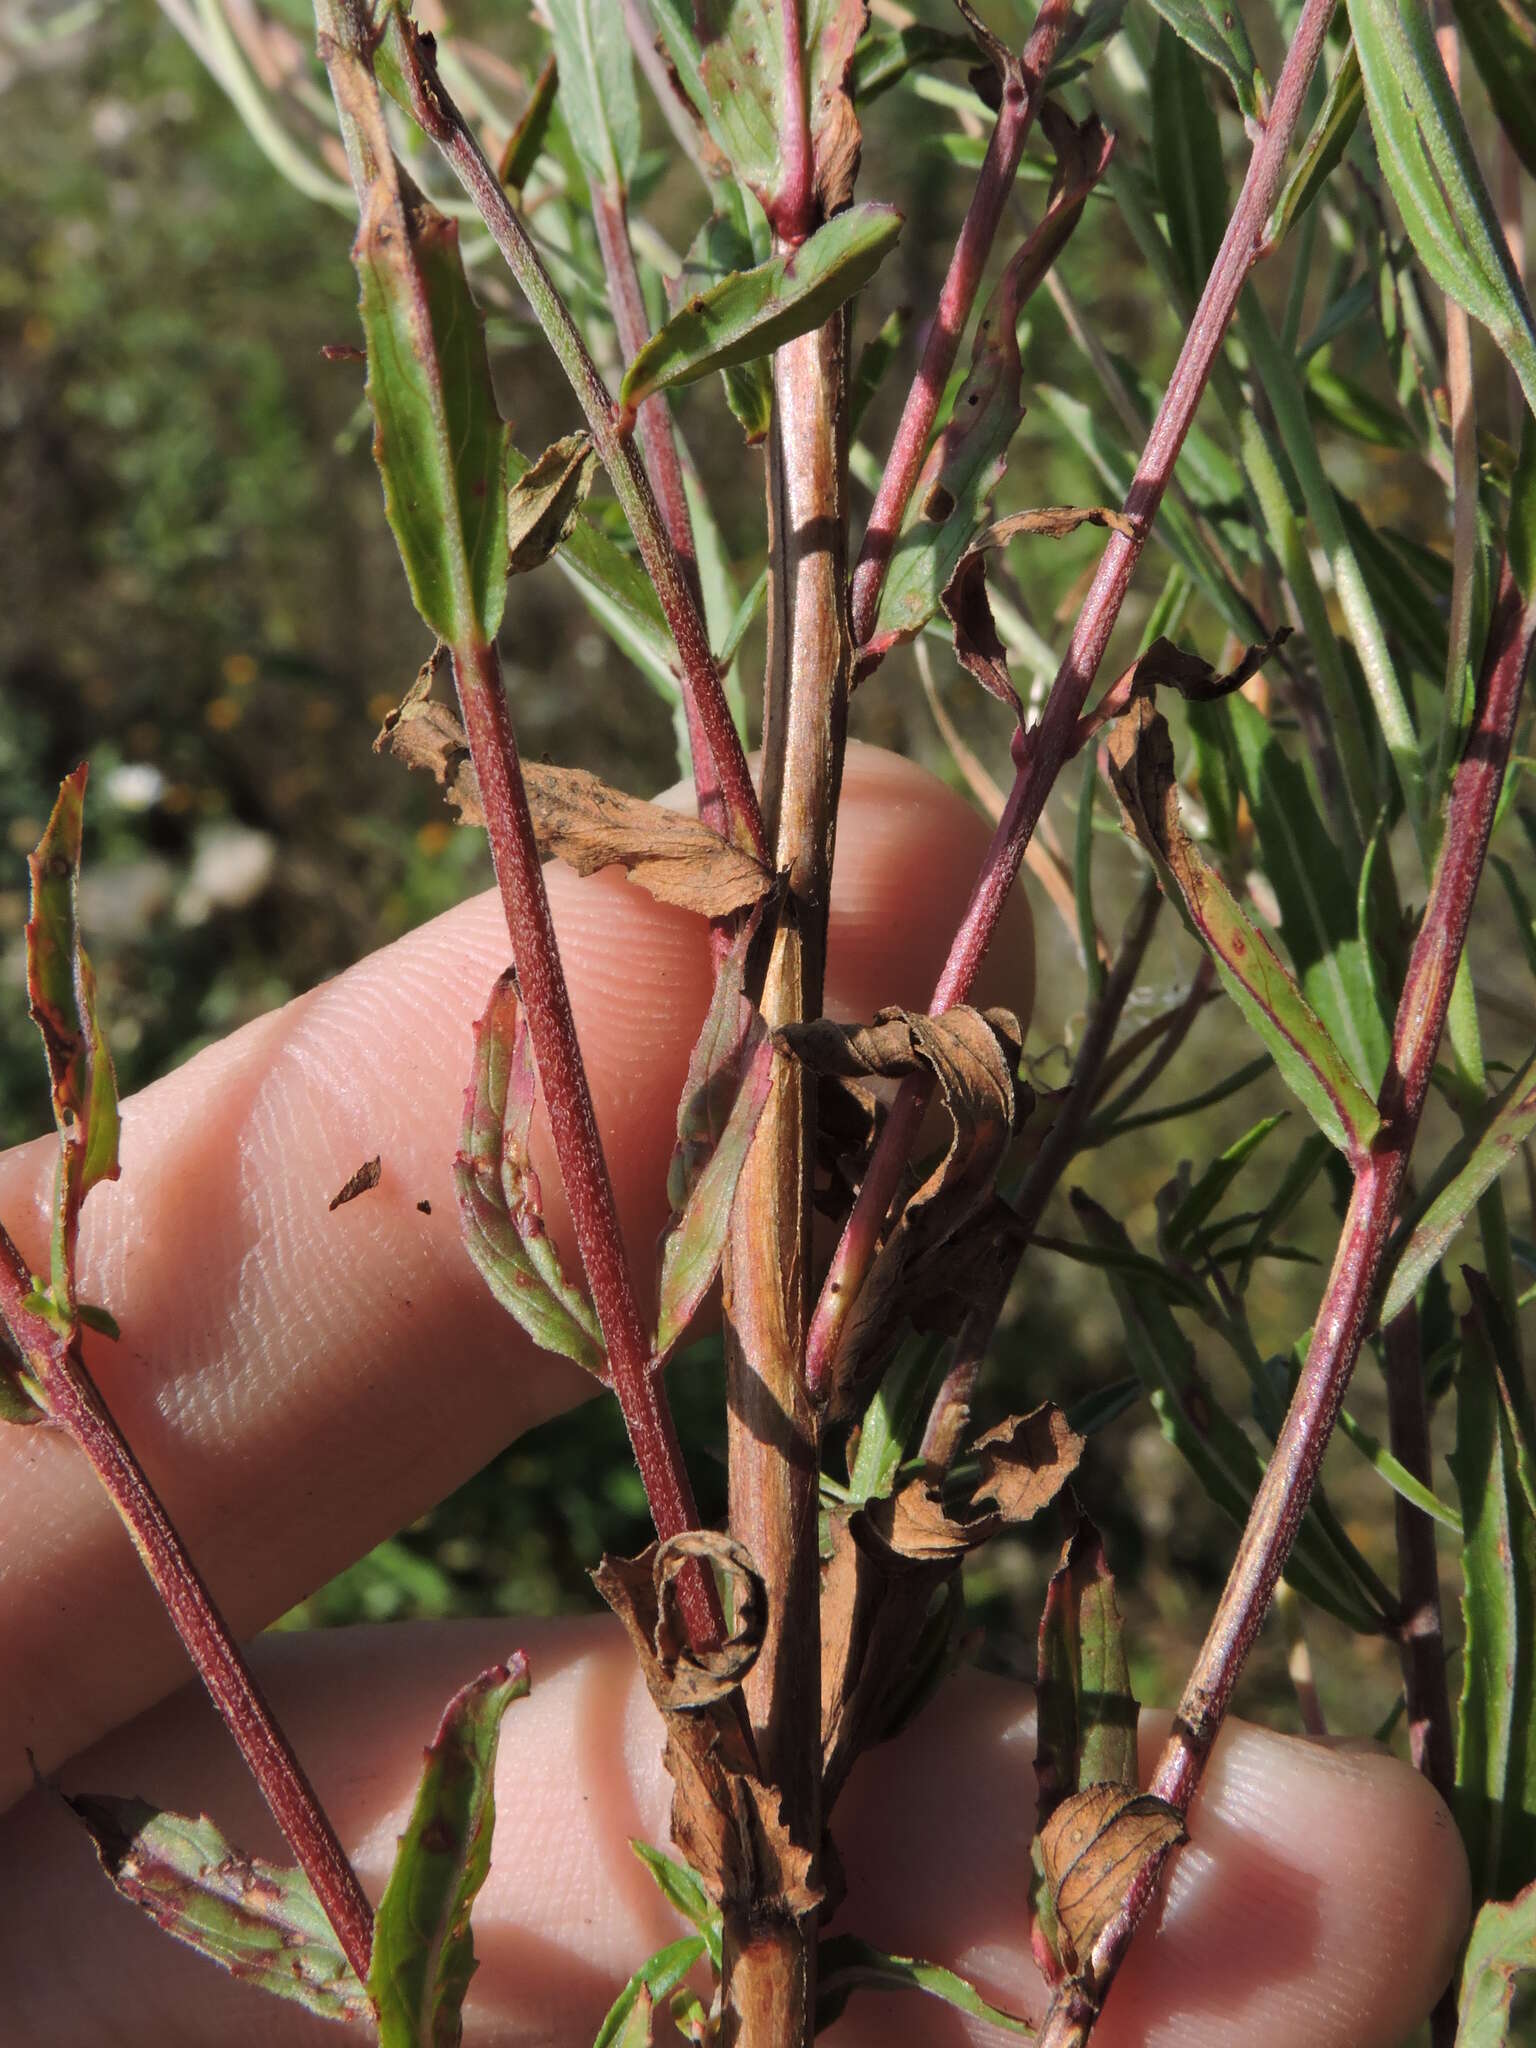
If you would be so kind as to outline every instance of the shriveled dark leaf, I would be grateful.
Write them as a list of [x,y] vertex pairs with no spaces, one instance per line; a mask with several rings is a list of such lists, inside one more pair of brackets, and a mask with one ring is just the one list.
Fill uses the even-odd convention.
[[31,912],[25,929],[28,1009],[43,1039],[61,1151],[55,1187],[50,1284],[51,1309],[67,1323],[73,1314],[75,1237],[80,1207],[95,1185],[118,1177],[119,1110],[114,1068],[97,1011],[95,976],[81,939],[78,917],[78,889],[83,837],[83,805],[89,768],[84,763],[65,777],[41,841],[28,860],[31,880]]
[[496,1299],[540,1345],[567,1357],[603,1378],[608,1363],[595,1313],[585,1291],[570,1278],[543,1221],[541,1188],[527,1151],[538,1082],[525,1020],[521,1014],[514,974],[509,970],[495,984],[484,1015],[475,1026],[475,1065],[467,1090],[459,1150],[454,1163],[454,1180],[464,1246]]
[[507,494],[507,533],[509,570],[513,573],[526,573],[540,566],[571,535],[598,470],[598,456],[589,436],[584,432],[566,436],[549,446],[511,485]]
[[63,1799],[89,1833],[106,1874],[121,1895],[143,1909],[165,1931],[238,1978],[330,2020],[367,2022],[373,2016],[369,1997],[347,1961],[303,1871],[251,1857],[231,1845],[207,1816],[194,1818],[159,1809],[139,1799],[81,1794]]
[[764,897],[772,881],[753,855],[725,840],[701,820],[631,796],[610,786],[588,771],[524,763],[525,786],[541,852],[558,858],[584,876],[606,866],[623,865],[632,880],[659,900],[716,919],[747,908]]
[[[823,1895],[815,1879],[815,1853],[791,1839],[782,1816],[780,1795],[761,1781],[746,1737],[737,1688],[760,1646],[764,1615],[762,1584],[742,1546],[727,1536],[695,1531],[654,1546],[631,1561],[606,1556],[592,1578],[598,1591],[625,1626],[666,1729],[664,1763],[673,1780],[672,1839],[713,1900],[725,1906],[738,1903],[797,1916],[814,1909]],[[691,1648],[677,1605],[676,1578],[691,1558],[727,1571],[736,1589],[734,1630],[720,1649],[696,1654]]]
[[1143,1865],[1187,1839],[1182,1818],[1162,1800],[1121,1784],[1089,1785],[1058,1806],[1041,1832],[1039,1845],[1060,1936],[1063,1962],[1072,1974],[1087,1964],[1095,1941],[1121,1906]]
[[672,1216],[662,1238],[658,1321],[654,1349],[655,1361],[664,1361],[697,1312],[719,1271],[736,1186],[771,1087],[774,1050],[760,1014],[742,992],[744,964],[758,922],[754,917],[738,935],[717,976],[712,1004],[693,1052],[678,1115],[678,1139],[667,1184]]
[[1094,707],[1079,723],[1077,743],[1080,747],[1112,719],[1123,716],[1139,697],[1149,695],[1160,687],[1173,687],[1188,703],[1209,704],[1235,693],[1267,664],[1268,660],[1292,636],[1290,627],[1280,627],[1265,642],[1249,645],[1236,665],[1226,672],[1218,672],[1208,661],[1160,636],[1119,676]]
[[892,1008],[881,1012],[869,1026],[844,1027],[826,1019],[785,1029],[779,1040],[814,1073],[844,1080],[899,1078],[923,1068],[934,1075],[951,1121],[951,1139],[942,1159],[906,1201],[889,1231],[847,1321],[834,1370],[834,1411],[845,1414],[858,1402],[868,1375],[887,1353],[907,1315],[923,1327],[955,1327],[996,1261],[1018,1258],[1017,1219],[994,1195],[996,1173],[1015,1129],[1034,1099],[1015,1079],[1020,1045],[1018,1020],[1006,1011],[979,1012],[959,1005],[936,1018]]
[[358,1167],[328,1203],[328,1209],[332,1212],[377,1187],[381,1179],[382,1167],[381,1156],[377,1155]]
[[558,64],[552,55],[542,67],[526,106],[509,135],[498,160],[497,173],[500,182],[515,195],[519,195],[531,174],[543,147],[554,108],[558,83]]
[[528,1662],[519,1651],[504,1665],[494,1665],[461,1689],[448,1704],[433,1742],[427,1748],[416,1798],[376,1915],[368,1988],[378,2012],[380,2048],[457,2048],[462,2036],[462,2004],[477,1965],[469,1918],[488,1871],[495,1823],[494,1772],[501,1720],[509,1704],[529,1693]]
[[484,826],[484,815],[480,803],[478,785],[463,726],[455,710],[431,694],[448,657],[449,649],[439,640],[398,706],[387,713],[372,745],[375,753],[389,753],[407,768],[429,771],[458,811],[460,824]]
[[1010,1417],[977,1437],[971,1448],[980,1461],[982,1476],[973,1493],[973,1502],[992,1501],[1006,1523],[1026,1522],[1051,1502],[1075,1472],[1086,1447],[1083,1439],[1071,1429],[1063,1412],[1049,1401],[1023,1416]]
[[1006,649],[997,631],[987,596],[984,553],[973,547],[964,555],[941,595],[941,605],[952,626],[955,654],[962,666],[992,695],[1012,711],[1020,732],[1024,727],[1024,709],[1008,671]]
[[1362,1158],[1381,1121],[1373,1101],[1259,928],[1251,922],[1182,827],[1168,726],[1149,699],[1141,696],[1117,724],[1108,743],[1110,776],[1131,833],[1152,857],[1168,892],[1211,957],[1222,983],[1272,1053],[1282,1075],[1326,1135],[1351,1158]]

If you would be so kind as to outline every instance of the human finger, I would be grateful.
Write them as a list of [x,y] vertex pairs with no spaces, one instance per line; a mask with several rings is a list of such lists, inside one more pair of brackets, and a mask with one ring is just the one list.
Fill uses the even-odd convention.
[[[238,1633],[248,1634],[450,1491],[524,1429],[593,1391],[589,1377],[530,1345],[490,1298],[459,1245],[450,1173],[475,1018],[508,954],[499,905],[490,895],[467,904],[207,1051],[124,1106],[121,1180],[95,1192],[83,1215],[80,1293],[117,1317],[121,1343],[87,1339],[87,1356],[109,1402]],[[27,1744],[45,1768],[177,1684],[185,1662],[116,1519],[72,1445],[46,1429],[0,1431],[0,1810],[24,1789]],[[678,1095],[710,988],[703,922],[657,903],[611,871],[582,881],[557,864],[547,878],[636,1280],[650,1286]],[[929,774],[885,752],[850,746],[829,925],[828,1008],[850,1017],[887,1002],[924,1005],[987,839],[986,823]],[[0,1158],[0,1215],[36,1265],[44,1265],[54,1146],[41,1141]],[[999,939],[990,999],[1029,1008],[1033,959],[1027,910],[1018,896]],[[570,1252],[568,1221],[546,1135],[534,1144],[552,1231]],[[380,1185],[332,1214],[327,1203],[362,1160],[382,1158]]]
[[[492,1868],[473,1923],[480,1964],[468,2005],[467,2048],[587,2048],[612,1996],[638,1963],[684,1931],[628,1845],[635,1838],[666,1847],[669,1783],[660,1761],[662,1729],[618,1629],[597,1619],[575,1624],[430,1624],[261,1640],[257,1668],[375,1898],[412,1797],[420,1746],[451,1689],[520,1642],[529,1649],[534,1687],[503,1722]],[[1423,1779],[1379,1752],[1337,1749],[1235,1723],[1219,1740],[1162,1902],[1141,1934],[1094,2037],[1099,2048],[1396,2048],[1428,2010],[1451,1971],[1467,1915],[1467,1866],[1448,1813]],[[1034,1797],[1032,1705],[1016,1685],[972,1673],[955,1680],[901,1738],[861,1759],[832,1823],[849,1888],[836,1924],[891,1952],[921,1955],[968,1975],[989,1999],[1038,2020],[1045,1995],[1030,1955],[1029,1914]],[[35,1793],[0,1828],[0,1975],[17,2038],[64,2048],[195,2048],[216,2035],[224,2048],[321,2048],[325,2025],[225,1978],[112,1895],[83,1837],[55,1801]],[[208,1810],[243,1848],[281,1855],[269,1821],[208,1705],[191,1689],[116,1733],[64,1772],[66,1789],[131,1792],[179,1809]],[[912,1995],[858,1993],[827,2040],[836,2048],[873,2048],[896,2040],[932,2048],[1010,2038]],[[1167,1723],[1143,1727],[1144,1762]]]

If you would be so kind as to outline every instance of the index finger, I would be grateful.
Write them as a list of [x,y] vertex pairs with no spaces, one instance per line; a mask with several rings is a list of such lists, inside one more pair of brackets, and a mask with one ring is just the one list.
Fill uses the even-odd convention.
[[[125,1106],[121,1180],[95,1193],[83,1218],[81,1292],[118,1318],[121,1343],[87,1342],[93,1372],[237,1633],[250,1633],[450,1491],[526,1428],[594,1390],[586,1374],[533,1348],[493,1303],[459,1247],[450,1174],[474,1019],[508,956],[500,908],[482,896],[194,1059]],[[180,1682],[185,1659],[92,1475],[66,1439],[36,1427],[0,1433],[0,1806],[26,1788],[26,1745],[44,1769]],[[649,1284],[681,1081],[710,989],[705,926],[607,873],[582,882],[557,866],[547,876],[596,1104],[636,1277]],[[931,776],[885,753],[850,747],[829,931],[828,1007],[850,1016],[891,1001],[924,1006],[986,841],[986,824]],[[39,1143],[0,1158],[0,1213],[28,1256],[43,1263],[53,1146]],[[1002,995],[1027,1009],[1031,955],[1022,899],[1000,950]],[[332,1213],[327,1204],[355,1167],[377,1153],[384,1164],[378,1188]],[[551,1229],[570,1245],[558,1172],[535,1136]]]

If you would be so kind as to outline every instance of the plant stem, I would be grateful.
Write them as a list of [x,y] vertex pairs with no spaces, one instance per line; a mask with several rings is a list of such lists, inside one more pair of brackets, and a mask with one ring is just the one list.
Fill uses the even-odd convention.
[[[1382,1127],[1358,1173],[1308,1355],[1206,1639],[1149,1789],[1185,1814],[1312,1492],[1350,1375],[1373,1312],[1378,1281],[1459,965],[1506,767],[1536,625],[1536,603],[1524,604],[1506,559],[1501,572],[1480,679],[1476,717],[1453,782],[1439,860],[1397,1011],[1391,1064],[1381,1092]],[[1084,1994],[1098,2010],[1156,1888],[1165,1855],[1140,1869],[1120,1910],[1094,1943]],[[1047,2017],[1038,2048],[1066,2048],[1087,2038],[1080,2019],[1063,2008]]]
[[814,224],[815,198],[813,151],[811,139],[800,0],[778,0],[783,63],[781,76],[786,107],[785,119],[779,142],[781,185],[767,214],[777,239],[789,250],[801,244]]
[[[820,1581],[817,1538],[819,1455],[817,1418],[804,1393],[801,1364],[807,1315],[815,1128],[815,1087],[798,1062],[781,1060],[732,1207],[724,1270],[731,1531],[750,1551],[767,1590],[768,1629],[744,1689],[766,1781],[779,1789],[790,1834],[804,1847],[820,1847]],[[758,1002],[770,1028],[821,1015],[827,917],[851,657],[846,615],[846,328],[840,317],[778,349],[773,359],[774,410],[769,443],[769,645],[764,734],[764,806],[785,891]],[[789,1924],[726,1920],[725,2033],[758,2048],[796,2048],[814,2032],[815,1916]]]
[[[453,651],[454,672],[545,1106],[586,1277],[610,1362],[612,1379],[660,1539],[697,1527],[697,1512],[660,1374],[651,1368],[651,1347],[639,1310],[570,1004],[495,646],[475,641]],[[695,1563],[679,1577],[681,1607],[695,1648],[722,1640],[723,1624],[713,1580]]]
[[579,332],[510,199],[437,76],[431,57],[413,26],[395,16],[390,34],[412,94],[414,115],[459,180],[512,271],[573,387],[677,646],[683,670],[683,684],[708,742],[733,838],[764,861],[768,853],[761,812],[702,617],[626,422],[616,409]]
[[22,1255],[0,1224],[0,1320],[9,1327],[52,1415],[83,1450],[126,1528],[160,1599],[360,1981],[367,1983],[373,1938],[373,1910],[328,1818],[172,1521],[97,1389],[80,1354],[78,1334],[69,1339],[23,1305],[32,1282]]
[[[983,958],[1048,794],[1076,743],[1076,725],[1107,647],[1131,579],[1249,272],[1255,263],[1335,0],[1307,0],[1277,84],[1269,120],[1251,156],[1244,183],[1123,505],[1131,530],[1111,535],[1038,726],[1027,734],[1012,790],[930,1005],[935,1014],[965,1000]],[[929,1085],[914,1079],[904,1083],[891,1110],[823,1287],[808,1339],[806,1373],[813,1398],[825,1398],[845,1320],[866,1276],[926,1103]]]
[[1008,65],[999,112],[942,289],[916,376],[909,392],[867,526],[853,578],[851,616],[854,646],[863,647],[873,635],[881,591],[894,544],[931,437],[939,406],[982,279],[1030,129],[1044,95],[1044,82],[1071,11],[1070,0],[1044,0],[1019,62]]

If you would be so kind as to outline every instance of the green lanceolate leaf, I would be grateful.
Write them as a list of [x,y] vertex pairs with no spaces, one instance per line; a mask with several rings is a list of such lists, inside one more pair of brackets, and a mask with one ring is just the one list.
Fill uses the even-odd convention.
[[855,49],[848,88],[856,104],[862,108],[893,88],[914,69],[923,70],[944,61],[960,61],[974,66],[977,49],[970,36],[914,21],[898,29],[875,31],[864,34]]
[[913,1990],[935,1997],[964,2013],[1015,2035],[1029,2036],[1033,2031],[1026,2021],[988,2003],[962,1976],[934,1964],[884,1953],[848,1934],[824,1939],[819,1945],[817,1973],[817,2030],[831,2024],[853,1991],[860,1988],[880,1991]]
[[709,1897],[697,1875],[692,1869],[646,1843],[632,1839],[629,1846],[652,1876],[662,1894],[675,1909],[695,1926],[703,1937],[712,1961],[718,1969],[722,1958],[722,1918],[720,1909]]
[[543,149],[555,103],[559,78],[557,64],[552,56],[542,68],[527,102],[501,153],[497,168],[499,181],[515,195],[521,194]]
[[1536,326],[1436,45],[1430,13],[1420,0],[1347,0],[1361,66],[1366,102],[1382,169],[1418,257],[1436,283],[1484,325],[1517,374],[1529,406],[1536,411]]
[[1167,890],[1210,955],[1224,986],[1272,1053],[1281,1074],[1325,1134],[1350,1158],[1362,1157],[1381,1122],[1374,1102],[1258,927],[1251,922],[1186,833],[1180,820],[1171,742],[1165,720],[1145,698],[1117,723],[1109,743],[1110,773],[1130,830],[1154,860]]
[[366,164],[367,190],[353,253],[368,360],[367,392],[375,420],[374,454],[383,480],[387,515],[402,557],[417,610],[438,638],[457,648],[493,637],[505,606],[506,561],[504,477],[506,430],[495,408],[480,312],[470,293],[461,261],[457,226],[431,206],[393,159],[374,78],[363,60],[337,52],[331,64],[333,88]]
[[1474,1922],[1462,1970],[1454,2048],[1513,2048],[1527,2037],[1536,1993],[1536,1883],[1529,1884],[1509,1903],[1493,1902],[1484,1905]]
[[1182,1248],[1207,1220],[1250,1157],[1285,1120],[1284,1112],[1264,1118],[1223,1151],[1199,1176],[1178,1201],[1160,1232],[1161,1241],[1171,1249]]
[[1136,1786],[1138,1705],[1132,1692],[1114,1586],[1097,1528],[1083,1518],[1067,1540],[1048,1586],[1039,1631],[1037,1694],[1039,1728],[1037,1752],[1038,1828],[1064,1799],[1082,1787],[1102,1782]]
[[538,1082],[526,1026],[518,1001],[515,980],[510,970],[497,981],[485,1013],[475,1026],[475,1059],[453,1175],[466,1250],[497,1300],[540,1346],[562,1354],[600,1376],[606,1372],[606,1356],[594,1310],[584,1291],[570,1279],[543,1222],[541,1188],[529,1160],[528,1141]]
[[659,1316],[654,1349],[655,1360],[664,1360],[687,1329],[718,1273],[736,1186],[771,1087],[774,1049],[761,1015],[742,992],[746,955],[757,926],[754,918],[742,929],[717,976],[711,1006],[693,1051],[678,1114],[678,1138],[667,1181],[672,1216],[662,1239]]
[[1225,231],[1227,208],[1220,133],[1205,75],[1176,30],[1165,20],[1158,36],[1152,75],[1152,156],[1170,242],[1192,299],[1199,296]]
[[591,187],[617,197],[626,193],[640,157],[641,119],[629,39],[609,0],[546,0],[559,76],[559,102],[568,130]]
[[1527,1085],[1532,1065],[1530,1060],[1504,1092],[1502,1102],[1469,1149],[1463,1162],[1421,1215],[1393,1270],[1379,1318],[1385,1326],[1414,1298],[1428,1273],[1437,1265],[1482,1195],[1520,1155],[1521,1149],[1536,1127],[1536,1087]]
[[1274,889],[1280,912],[1280,929],[1303,993],[1354,1071],[1373,1094],[1379,1088],[1390,1054],[1390,1026],[1371,948],[1358,927],[1358,907],[1350,859],[1332,842],[1301,767],[1287,754],[1269,723],[1248,700],[1236,696],[1223,702],[1236,776],[1253,817],[1263,869]]
[[[738,274],[754,268],[754,254],[739,189],[725,182],[718,190],[723,208],[702,225],[684,261],[682,284],[684,294],[708,293]],[[758,357],[724,367],[721,374],[728,405],[744,431],[749,445],[765,439],[771,419],[772,401],[771,376],[766,358]]]
[[1536,9],[1531,0],[1452,0],[1452,10],[1503,131],[1528,173],[1536,177],[1536,132],[1530,111],[1536,102]]
[[368,2021],[373,2015],[368,1996],[346,1959],[304,1873],[248,1856],[231,1845],[210,1820],[160,1810],[138,1799],[90,1795],[65,1800],[89,1833],[104,1869],[118,1892],[148,1913],[161,1928],[241,1980],[299,2004],[327,2020]]
[[489,1868],[494,1824],[494,1771],[500,1723],[507,1706],[529,1692],[527,1662],[519,1652],[504,1666],[492,1666],[451,1699],[426,1757],[416,1799],[377,1913],[368,1988],[379,2015],[379,2048],[457,2048],[462,2036],[462,2004],[476,1965],[469,1917]]
[[117,1178],[120,1123],[114,1068],[97,1013],[94,973],[82,943],[78,919],[78,887],[83,838],[83,806],[88,770],[84,763],[64,779],[42,840],[29,858],[32,910],[25,930],[29,1011],[42,1036],[49,1073],[53,1109],[60,1140],[52,1249],[51,1300],[54,1311],[67,1320],[73,1316],[74,1244],[79,1208],[95,1184]]
[[1232,0],[1153,0],[1154,9],[1185,45],[1227,76],[1244,116],[1255,117],[1263,113],[1264,81],[1241,17]]
[[1536,1746],[1525,1705],[1533,1679],[1536,1621],[1536,1514],[1521,1482],[1524,1449],[1500,1361],[1511,1349],[1496,1302],[1479,1274],[1467,1274],[1473,1305],[1462,1326],[1462,1361],[1457,1377],[1457,1440],[1451,1463],[1462,1507],[1464,1651],[1457,1748],[1457,1816],[1472,1865],[1474,1897],[1508,1897],[1536,1860]]
[[[658,28],[684,88],[737,177],[748,186],[775,227],[796,225],[780,220],[786,164],[782,140],[795,118],[783,34],[788,13],[779,0],[657,0],[654,11]],[[843,86],[866,16],[865,0],[805,0],[795,11],[800,20],[805,109],[824,199],[835,203],[846,195],[848,145],[856,147],[858,131],[848,112]]]
[[684,1937],[657,1952],[632,1976],[608,2012],[594,2040],[593,2048],[628,2048],[651,2042],[651,2008],[681,1985],[691,1970],[707,1952],[705,1940],[700,1936]]
[[1309,134],[1271,218],[1268,239],[1276,247],[1315,202],[1352,139],[1364,106],[1364,94],[1358,55],[1351,40],[1330,83],[1323,106]]
[[1374,1434],[1363,1426],[1345,1409],[1340,1409],[1338,1420],[1339,1431],[1392,1490],[1459,1539],[1462,1533],[1461,1515],[1411,1474]]
[[639,352],[625,372],[619,395],[626,404],[637,405],[651,394],[769,354],[788,341],[820,325],[873,274],[900,234],[901,216],[891,207],[870,202],[853,207],[826,223],[797,248],[746,271],[736,272],[687,300]]

